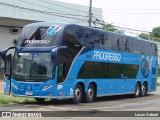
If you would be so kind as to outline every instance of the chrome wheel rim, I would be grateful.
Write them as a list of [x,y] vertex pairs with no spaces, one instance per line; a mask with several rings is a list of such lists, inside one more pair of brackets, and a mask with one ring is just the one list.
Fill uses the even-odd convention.
[[136,92],[136,96],[139,96],[140,92],[140,89],[137,85]]
[[81,95],[81,91],[78,87],[75,91],[75,97],[77,100],[80,99]]
[[146,90],[146,88],[143,84],[142,89],[142,93],[145,94]]
[[91,99],[92,99],[94,94],[92,89],[90,88],[89,87],[88,91],[87,95],[88,93],[88,98]]

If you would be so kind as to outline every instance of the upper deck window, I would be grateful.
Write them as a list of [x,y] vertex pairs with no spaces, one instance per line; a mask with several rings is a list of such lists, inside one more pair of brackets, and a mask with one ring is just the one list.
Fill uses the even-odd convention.
[[24,27],[20,36],[18,40],[18,44],[19,46],[32,47],[39,47],[37,46],[46,47],[57,46],[60,40],[61,35],[63,28],[60,26],[50,26],[52,27],[46,26],[31,26],[27,27]]

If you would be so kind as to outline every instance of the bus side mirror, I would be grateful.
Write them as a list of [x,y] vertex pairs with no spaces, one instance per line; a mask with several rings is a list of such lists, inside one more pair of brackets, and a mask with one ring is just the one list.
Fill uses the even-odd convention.
[[7,52],[8,52],[8,50],[17,48],[14,46],[12,47],[10,47],[2,51],[1,56],[2,59],[5,60]]

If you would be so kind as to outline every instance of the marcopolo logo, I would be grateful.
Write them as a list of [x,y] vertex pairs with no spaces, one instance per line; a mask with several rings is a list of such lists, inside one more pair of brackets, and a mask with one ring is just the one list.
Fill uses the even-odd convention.
[[116,61],[120,61],[121,59],[121,54],[116,53],[106,52],[94,51],[94,54],[93,59],[103,60]]
[[49,42],[49,40],[26,40],[25,43],[30,44],[48,44]]
[[146,59],[142,59],[141,64],[140,66],[142,75],[146,78],[148,77],[149,71],[149,65],[147,60]]

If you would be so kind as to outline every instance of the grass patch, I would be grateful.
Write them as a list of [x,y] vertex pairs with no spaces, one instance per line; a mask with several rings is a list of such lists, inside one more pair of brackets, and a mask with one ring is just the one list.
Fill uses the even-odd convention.
[[157,83],[157,86],[160,86],[160,83]]
[[160,77],[160,70],[158,70],[158,77]]
[[0,93],[0,105],[10,104],[21,103],[33,102],[37,102],[33,99],[35,98],[30,98],[20,97],[16,97],[9,95],[10,96],[6,95],[2,94],[4,93]]
[[0,80],[3,80],[4,78],[4,77],[3,73],[0,73]]

